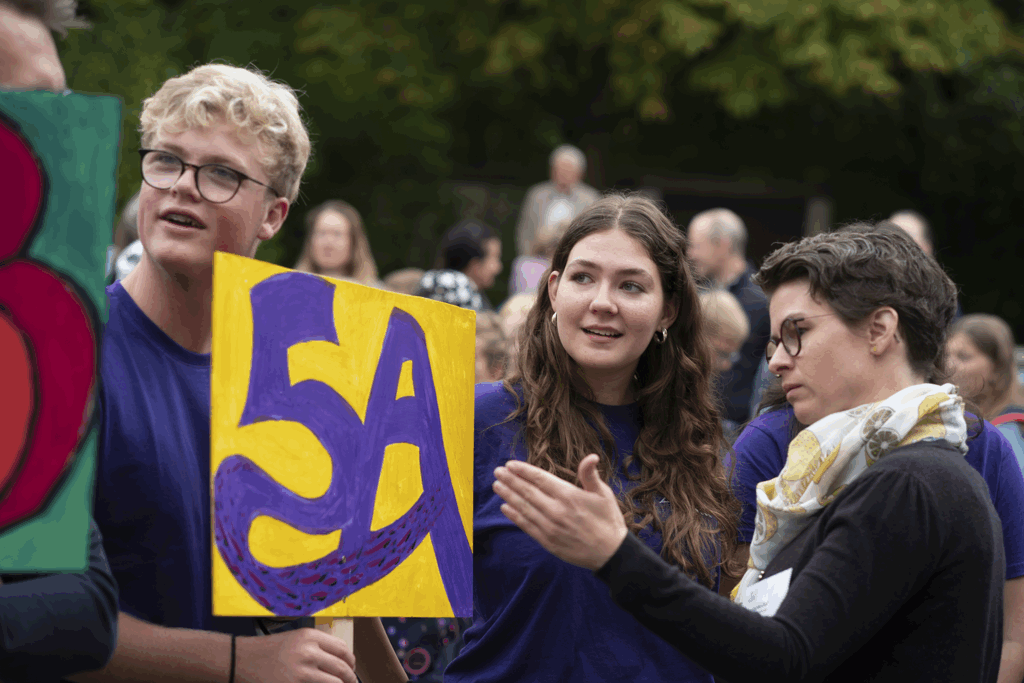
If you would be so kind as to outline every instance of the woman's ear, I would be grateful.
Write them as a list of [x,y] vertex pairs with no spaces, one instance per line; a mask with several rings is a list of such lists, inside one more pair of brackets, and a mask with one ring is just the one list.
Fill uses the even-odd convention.
[[555,301],[559,282],[559,277],[560,273],[557,271],[552,271],[549,276],[547,283],[549,298],[553,305]]
[[895,344],[898,337],[899,314],[891,307],[885,306],[876,310],[870,315],[867,326],[868,340],[873,348],[877,348],[881,351],[891,344]]
[[658,329],[669,328],[675,321],[678,315],[678,302],[673,299],[665,302],[663,313]]

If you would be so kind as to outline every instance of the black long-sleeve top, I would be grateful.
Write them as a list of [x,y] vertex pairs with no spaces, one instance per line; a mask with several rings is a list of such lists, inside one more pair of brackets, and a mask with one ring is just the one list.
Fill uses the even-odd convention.
[[776,681],[979,682],[996,680],[1002,644],[1003,557],[1000,525],[983,480],[954,449],[939,442],[925,442],[895,450],[863,473],[767,566],[763,579],[792,567],[790,588],[774,617],[766,617],[706,591],[630,535],[597,575],[609,585],[613,599],[652,631],[722,679],[730,681]]
[[50,683],[77,672],[102,668],[109,660],[116,644],[118,607],[117,586],[107,561],[98,527],[91,520],[90,529],[91,536],[89,566],[85,572],[42,575],[4,575],[0,591],[0,680],[4,683]]

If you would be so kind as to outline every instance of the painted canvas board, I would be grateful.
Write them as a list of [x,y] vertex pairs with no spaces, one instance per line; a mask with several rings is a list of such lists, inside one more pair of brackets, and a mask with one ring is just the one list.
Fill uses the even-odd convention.
[[79,571],[86,569],[97,440],[95,398],[97,375],[97,335],[106,316],[104,285],[106,250],[112,236],[121,106],[116,98],[68,94],[1,92],[0,97],[0,204],[3,208],[0,247],[0,573]]
[[215,257],[211,402],[211,476],[213,516],[213,612],[219,616],[472,616],[473,387],[474,383],[475,313],[449,305],[296,271],[220,252]]

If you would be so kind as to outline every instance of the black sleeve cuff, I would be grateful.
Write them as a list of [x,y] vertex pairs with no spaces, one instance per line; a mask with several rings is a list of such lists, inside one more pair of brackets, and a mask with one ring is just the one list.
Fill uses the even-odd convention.
[[634,610],[636,605],[651,601],[657,594],[676,592],[680,591],[680,585],[690,584],[695,590],[700,588],[677,570],[663,560],[633,533],[628,533],[622,543],[610,559],[594,575],[609,586],[613,600],[623,606],[630,605]]

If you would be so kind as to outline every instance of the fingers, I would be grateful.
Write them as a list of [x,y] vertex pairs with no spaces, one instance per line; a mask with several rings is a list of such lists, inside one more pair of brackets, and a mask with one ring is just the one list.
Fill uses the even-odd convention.
[[515,494],[543,512],[549,513],[554,501],[564,499],[567,493],[571,495],[576,490],[570,485],[569,491],[560,491],[550,495],[537,486],[533,481],[520,476],[515,472],[504,467],[497,467],[494,472],[496,483],[502,485]]
[[346,666],[335,658],[331,658],[329,663],[319,665],[320,671],[309,676],[311,683],[338,683],[339,680],[345,683],[357,683],[358,679],[353,669]]
[[581,461],[578,470],[579,478],[584,489],[589,492],[596,493],[603,493],[602,486],[604,484],[598,471],[599,457],[595,454],[590,454]]
[[500,506],[501,512],[524,532],[539,543],[546,549],[550,550],[550,544],[548,535],[541,530],[538,526],[525,517],[514,507],[510,503],[506,503]]
[[[325,632],[313,629],[317,635],[316,642],[324,652],[342,661],[351,670],[355,670],[355,658],[348,644],[342,639]],[[320,668],[340,677],[338,670],[337,659],[330,659],[334,666],[329,668],[318,662]],[[329,658],[322,658],[325,661]]]
[[577,490],[576,486],[538,467],[516,460],[510,460],[505,464],[505,468],[518,477],[531,483],[545,494],[557,499],[563,499]]
[[303,683],[338,683],[340,680],[343,683],[358,683],[358,677],[350,670],[343,675],[339,676],[323,671],[316,672],[309,675],[303,679]]
[[503,508],[507,507],[518,514],[515,520],[505,512],[510,519],[523,529],[523,521],[538,531],[546,528],[546,521],[556,516],[552,510],[554,501],[546,500],[543,494],[531,484],[518,478],[502,468],[498,468],[495,472],[496,480],[492,486],[493,490],[506,502]]

